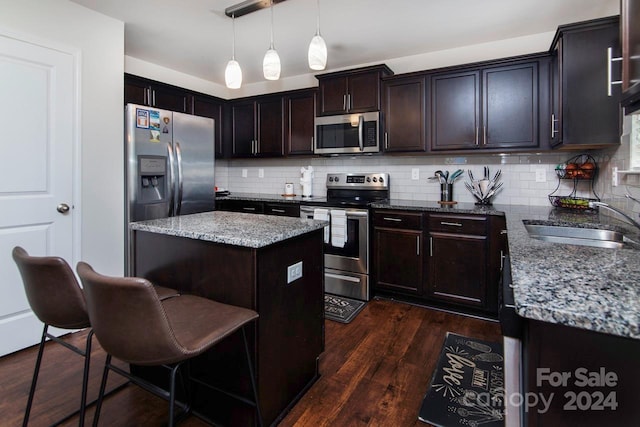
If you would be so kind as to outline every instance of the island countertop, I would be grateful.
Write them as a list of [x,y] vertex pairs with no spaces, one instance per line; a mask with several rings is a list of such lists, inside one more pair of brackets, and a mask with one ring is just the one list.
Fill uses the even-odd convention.
[[207,241],[223,244],[253,248],[261,248],[294,237],[323,228],[328,222],[308,219],[219,211],[201,213],[137,222],[130,224],[130,229]]

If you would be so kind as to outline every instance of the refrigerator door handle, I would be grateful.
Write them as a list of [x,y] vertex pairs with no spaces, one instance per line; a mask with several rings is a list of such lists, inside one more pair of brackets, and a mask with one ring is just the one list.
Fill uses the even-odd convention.
[[170,198],[167,216],[173,216],[174,212],[173,211],[175,196],[175,173],[174,175],[175,167],[175,162],[173,150],[171,143],[167,143],[167,147],[169,162],[169,178]]
[[176,216],[180,215],[181,207],[182,203],[183,187],[182,159],[180,144],[179,142],[175,142],[175,147],[177,162],[177,175],[178,192],[176,204]]

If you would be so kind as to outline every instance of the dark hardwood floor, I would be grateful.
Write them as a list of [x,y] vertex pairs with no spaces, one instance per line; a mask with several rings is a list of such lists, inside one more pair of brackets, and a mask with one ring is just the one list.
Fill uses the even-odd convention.
[[[417,420],[420,405],[427,388],[447,331],[486,340],[497,341],[501,338],[499,324],[427,309],[393,301],[375,300],[370,302],[354,321],[347,325],[326,320],[326,347],[320,361],[321,377],[281,422],[279,426],[352,426],[361,425],[402,427],[407,426],[427,426]],[[49,343],[46,349],[31,417],[30,426],[47,426],[57,419],[75,410],[79,402],[82,366],[82,358],[56,344]],[[0,358],[0,426],[17,426],[21,424],[38,347],[28,349]],[[167,410],[166,402],[130,384],[105,400],[100,421],[100,426],[160,426],[166,422]],[[94,399],[98,389],[105,354],[95,339],[88,400]],[[70,342],[82,346],[86,335],[86,331],[66,336]],[[206,425],[195,417],[191,417],[179,424],[186,427]],[[111,375],[109,389],[124,381],[116,375]],[[77,425],[77,415],[62,425],[67,426]],[[87,412],[87,426],[93,420],[92,406]]]

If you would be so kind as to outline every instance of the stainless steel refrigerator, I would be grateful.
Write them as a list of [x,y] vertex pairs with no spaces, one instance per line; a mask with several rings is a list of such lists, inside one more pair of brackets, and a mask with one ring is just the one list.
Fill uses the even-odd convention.
[[125,168],[126,196],[125,209],[127,230],[125,233],[127,270],[130,274],[133,252],[131,234],[127,227],[130,222],[169,217],[214,210],[215,199],[214,180],[214,130],[215,124],[213,119],[153,108],[129,103],[126,107],[125,147]]

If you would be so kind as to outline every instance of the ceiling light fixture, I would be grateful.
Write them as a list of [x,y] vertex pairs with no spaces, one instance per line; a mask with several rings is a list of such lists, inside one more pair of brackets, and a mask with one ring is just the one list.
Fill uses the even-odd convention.
[[309,67],[313,70],[324,70],[327,62],[327,47],[325,42],[320,33],[320,15],[319,0],[317,0],[317,28],[316,35],[312,39],[309,45],[308,54],[308,59]]
[[235,59],[235,15],[232,15],[232,28],[233,32],[232,53],[232,59],[228,63],[225,70],[225,78],[226,86],[231,89],[237,89],[241,87],[242,79],[242,71],[239,64]]
[[281,65],[279,56],[277,52],[274,47],[273,34],[273,1],[271,1],[271,21],[270,42],[270,46],[266,53],[264,57],[263,64],[263,72],[265,79],[270,80],[278,80],[280,76],[281,69]]
[[242,2],[231,6],[225,9],[225,15],[229,17],[235,16],[237,18],[256,11],[269,7],[271,3],[276,4],[286,0],[273,0],[272,2],[269,0],[246,0]]

